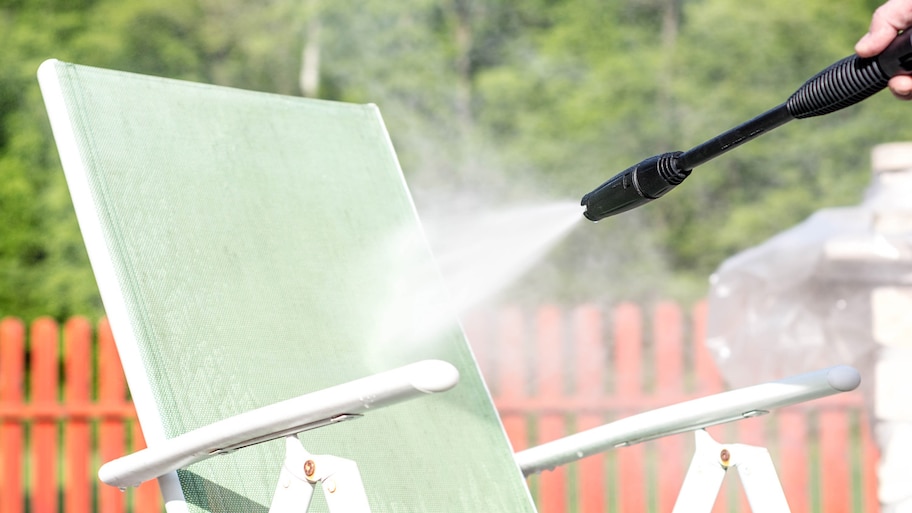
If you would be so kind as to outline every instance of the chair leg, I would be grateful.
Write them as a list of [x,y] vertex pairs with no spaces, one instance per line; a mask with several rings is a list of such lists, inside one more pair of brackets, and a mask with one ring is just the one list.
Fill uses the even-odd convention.
[[723,480],[728,469],[734,468],[738,470],[752,511],[756,513],[789,513],[789,508],[776,471],[769,453],[765,448],[741,444],[719,444],[704,430],[695,431],[696,445],[695,453],[672,513],[697,512],[710,512],[717,498]]
[[369,505],[357,465],[354,461],[329,455],[316,456],[307,452],[296,435],[286,437],[286,456],[283,463],[275,493],[268,513],[298,513],[307,511],[312,499],[316,483],[320,482],[330,513],[371,513]]

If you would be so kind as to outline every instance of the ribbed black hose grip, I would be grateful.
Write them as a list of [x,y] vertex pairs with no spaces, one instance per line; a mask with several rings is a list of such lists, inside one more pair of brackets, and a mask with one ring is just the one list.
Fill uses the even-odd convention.
[[827,114],[855,104],[869,97],[885,88],[890,77],[884,72],[876,59],[863,59],[853,54],[833,64],[810,79],[791,96],[786,103],[789,114],[795,118],[805,118]]

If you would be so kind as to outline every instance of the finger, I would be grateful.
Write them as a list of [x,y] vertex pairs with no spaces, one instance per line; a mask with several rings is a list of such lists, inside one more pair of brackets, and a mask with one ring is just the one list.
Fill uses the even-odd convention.
[[869,30],[856,44],[855,49],[857,54],[861,57],[872,57],[884,50],[895,37],[898,31],[912,26],[912,0],[891,0],[877,9],[873,15]]
[[891,91],[895,97],[905,100],[912,100],[912,77],[905,75],[897,75],[890,80],[888,84]]
[[897,30],[887,26],[882,26],[877,28],[873,28],[855,44],[855,50],[858,55],[863,58],[876,56],[887,47],[897,34]]

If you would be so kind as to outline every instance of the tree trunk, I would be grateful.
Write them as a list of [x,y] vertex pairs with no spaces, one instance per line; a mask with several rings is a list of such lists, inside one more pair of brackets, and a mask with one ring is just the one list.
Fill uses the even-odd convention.
[[457,51],[456,58],[457,81],[456,102],[456,113],[462,128],[467,131],[471,126],[473,119],[471,110],[472,92],[472,68],[471,55],[473,47],[473,36],[470,0],[455,0],[452,5],[455,16],[454,30],[453,34]]
[[307,97],[315,97],[318,95],[320,82],[320,43],[319,39],[321,26],[320,21],[318,16],[314,15],[309,22],[306,32],[306,38],[302,53],[302,62],[301,71],[299,77],[299,85],[302,94]]

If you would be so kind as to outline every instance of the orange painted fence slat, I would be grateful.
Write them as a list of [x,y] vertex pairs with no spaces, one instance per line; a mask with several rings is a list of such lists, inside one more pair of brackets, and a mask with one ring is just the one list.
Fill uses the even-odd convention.
[[[725,390],[722,379],[705,345],[706,309],[702,302],[687,313],[674,303],[663,302],[649,309],[625,302],[609,310],[591,304],[565,309],[550,305],[532,310],[513,307],[472,313],[464,323],[478,361],[502,417],[506,433],[516,451],[641,411]],[[95,475],[99,463],[144,446],[109,327],[103,320],[95,330],[85,318],[72,318],[60,329],[51,319],[38,319],[28,327],[18,319],[0,319],[0,513],[161,512],[162,504],[157,483],[151,482],[125,493],[100,484]],[[878,457],[858,391],[709,430],[719,441],[759,444],[770,448],[792,511],[878,512],[875,468]],[[671,512],[693,449],[692,435],[683,434],[594,455],[566,467],[529,478],[531,490],[541,513]],[[712,512],[746,511],[746,500],[737,480],[728,477]]]
[[[86,419],[78,418],[68,421],[65,425],[64,443],[66,472],[64,477],[68,491],[64,498],[64,511],[68,513],[89,513],[92,507],[90,490],[93,479],[91,475],[91,443],[90,422]],[[64,403],[69,404],[88,404],[91,399],[92,374],[91,369],[91,326],[84,318],[74,318],[66,323],[64,343],[65,359],[65,374]]]
[[[662,303],[657,306],[653,322],[654,343],[653,358],[655,365],[655,394],[661,397],[669,397],[671,404],[684,388],[683,333],[683,324],[682,313],[676,305],[669,303]],[[657,469],[657,510],[671,512],[686,471],[687,455],[685,448],[686,439],[679,434],[658,440],[655,445],[660,459]]]
[[[109,325],[106,321],[102,321],[99,326],[98,349],[98,364],[99,368],[98,393],[99,401],[119,405],[126,400],[124,372],[118,372],[120,364]],[[98,451],[102,461],[108,461],[125,454],[125,425],[119,418],[101,418],[98,430],[99,436]],[[125,496],[114,487],[104,486],[99,489],[99,513],[117,513],[124,510],[125,502]]]
[[[605,366],[608,362],[602,335],[604,331],[602,316],[598,309],[590,305],[577,309],[574,316],[574,375],[575,385],[573,393],[584,401],[602,397],[605,393]],[[605,511],[607,502],[605,490],[606,476],[606,458],[604,454],[596,454],[578,463],[576,485],[576,492],[580,511]],[[593,428],[605,423],[605,416],[596,412],[584,412],[578,415],[575,427],[577,431]]]
[[[548,354],[549,358],[538,358],[535,375],[536,386],[535,397],[547,400],[558,401],[564,394],[563,388],[565,381],[563,355],[561,351],[551,351],[555,347],[560,348],[562,325],[561,312],[552,306],[541,310],[536,318],[534,334],[536,339],[535,354]],[[567,485],[567,467],[559,467],[541,476],[538,503],[540,513],[558,513],[566,511]],[[538,444],[566,436],[563,413],[545,411],[540,414],[538,420]]]
[[[135,425],[135,411],[129,401],[122,369],[107,325],[103,321],[96,332],[86,318],[74,317],[66,322],[62,331],[54,320],[42,318],[32,323],[29,329],[19,320],[8,318],[0,320],[0,513],[80,513],[99,512],[122,513],[131,502],[135,513],[163,512],[162,500],[156,483],[152,482],[125,493],[99,482],[95,474],[101,462],[144,447],[139,430],[134,431],[132,448],[126,444],[128,426]],[[97,355],[99,368],[95,368],[93,355]]]
[[[34,420],[32,428],[31,459],[32,511],[36,513],[55,513],[57,509],[57,495],[56,491],[57,479],[57,422],[51,418],[39,418]],[[33,402],[40,404],[51,404],[57,402],[58,380],[58,356],[59,336],[56,324],[51,319],[43,318],[35,321],[32,326],[32,352],[31,393]]]
[[[24,511],[23,489],[24,427],[15,419],[10,419],[0,416],[0,511],[7,513],[20,513]],[[25,329],[22,323],[11,319],[3,319],[0,323],[0,404],[20,405],[24,403],[25,361]]]
[[791,410],[781,412],[776,415],[778,427],[779,446],[778,471],[786,497],[792,510],[797,512],[804,511],[810,511],[810,503],[807,494],[802,492],[809,489],[809,457],[807,453],[808,441],[808,428],[805,415],[798,411]]
[[[643,321],[639,309],[631,304],[624,304],[617,309],[614,326],[615,340],[615,362],[613,373],[616,394],[622,397],[641,397],[644,393],[642,388],[643,382]],[[647,499],[645,460],[645,447],[641,444],[617,449],[617,495],[619,511],[646,511]],[[629,412],[620,412],[619,417]]]

